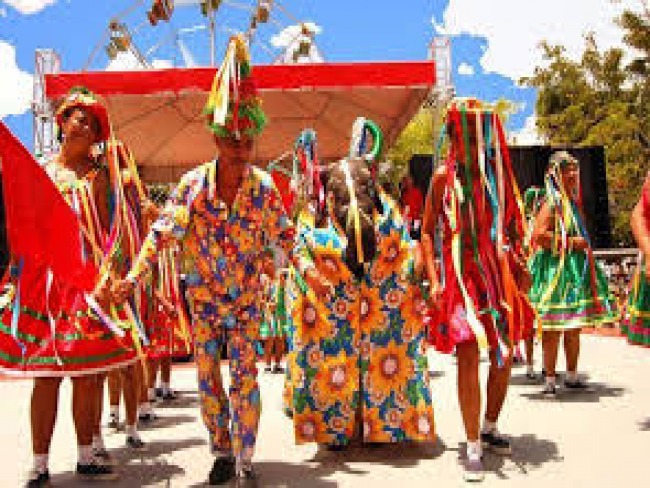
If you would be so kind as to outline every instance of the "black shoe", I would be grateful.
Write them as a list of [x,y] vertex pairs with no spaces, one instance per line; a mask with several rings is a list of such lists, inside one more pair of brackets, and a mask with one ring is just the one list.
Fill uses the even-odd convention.
[[210,485],[220,485],[225,484],[235,477],[235,459],[232,457],[220,457],[215,459],[212,469],[209,474],[208,483]]
[[155,388],[155,396],[158,398],[162,398],[163,394],[163,389],[161,388]]
[[40,472],[35,471],[31,471],[28,478],[24,488],[45,488],[51,486],[50,480],[50,476],[48,471]]
[[85,464],[77,463],[76,474],[84,480],[91,481],[97,480],[102,481],[110,481],[115,480],[119,477],[112,467],[97,460],[94,460]]
[[144,424],[150,424],[154,422],[154,421],[158,419],[157,415],[155,413],[151,412],[151,413],[142,414],[138,415],[138,420]]
[[270,373],[274,372],[273,371],[273,369],[271,365],[267,365],[265,368],[265,372]]
[[252,466],[245,466],[237,473],[236,484],[236,488],[255,488],[258,486],[257,481],[257,477],[254,471]]
[[273,373],[280,374],[284,373],[285,371],[283,367],[279,364],[277,364],[273,369]]
[[341,452],[347,449],[347,445],[341,444],[328,444],[324,446],[327,451],[334,452]]
[[481,433],[481,439],[483,446],[488,448],[492,451],[497,454],[506,456],[512,453],[511,445],[510,441],[495,430],[491,432]]
[[146,448],[146,444],[140,438],[129,436],[126,440],[126,446],[131,449],[136,450],[145,450]]
[[177,399],[177,393],[171,390],[169,390],[163,394],[162,399],[165,401],[173,401]]
[[583,381],[579,379],[574,380],[576,381],[564,380],[564,387],[570,391],[579,392],[585,392],[590,390],[590,387]]

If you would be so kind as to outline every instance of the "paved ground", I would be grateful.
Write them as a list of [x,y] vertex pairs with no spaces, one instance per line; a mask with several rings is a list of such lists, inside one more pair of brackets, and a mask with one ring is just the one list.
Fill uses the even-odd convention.
[[[620,338],[584,336],[581,369],[588,372],[596,390],[589,394],[574,395],[566,394],[554,403],[541,399],[539,393],[541,386],[528,384],[523,378],[524,368],[516,368],[501,428],[512,436],[515,453],[511,458],[504,459],[488,455],[486,464],[489,472],[482,486],[571,487],[650,487],[650,477],[648,469],[650,440],[650,350],[630,347]],[[295,446],[290,423],[281,412],[282,377],[261,373],[261,380],[264,409],[256,459],[261,485],[272,487],[397,487],[462,486],[458,457],[463,448],[461,422],[455,395],[455,367],[453,358],[430,353],[430,369],[436,373],[431,385],[434,394],[439,444],[431,446],[394,446],[370,450],[356,448],[345,454],[317,453],[314,446]],[[124,434],[107,434],[107,443],[121,461],[121,481],[110,486],[126,487],[145,486],[202,487],[211,463],[204,430],[199,418],[193,368],[183,367],[173,370],[173,384],[183,395],[175,406],[157,410],[161,417],[156,428],[143,431],[143,437],[151,447],[143,454],[132,454],[123,449]],[[0,380],[0,423],[2,427],[0,487],[18,487],[30,460],[30,441],[28,417],[30,382]],[[59,418],[52,449],[51,470],[55,486],[82,487],[71,472],[77,457],[70,410],[70,388],[67,381],[61,395]]]

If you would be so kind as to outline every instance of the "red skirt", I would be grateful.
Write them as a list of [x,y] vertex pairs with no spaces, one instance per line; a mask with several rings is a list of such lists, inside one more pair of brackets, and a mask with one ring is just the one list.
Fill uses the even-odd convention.
[[167,357],[183,357],[191,354],[191,337],[184,339],[181,333],[179,319],[171,317],[167,312],[160,310],[153,314],[153,318],[146,321],[145,326],[149,344],[146,348],[147,357],[154,359],[161,359]]
[[[13,309],[17,298],[7,302],[0,312],[0,372],[10,375],[26,377],[59,377],[98,373],[129,364],[136,360],[136,354],[128,330],[123,338],[117,337],[90,311],[82,292],[64,287],[55,281],[46,300],[45,272],[37,270],[29,272],[26,268],[21,277],[20,305],[16,329],[12,330]],[[50,317],[54,319],[54,325],[50,321]]]

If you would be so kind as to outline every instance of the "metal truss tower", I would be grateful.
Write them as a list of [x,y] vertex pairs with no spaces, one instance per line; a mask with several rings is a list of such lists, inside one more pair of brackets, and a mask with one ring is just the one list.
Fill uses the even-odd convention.
[[60,72],[60,58],[53,49],[37,49],[35,53],[35,69],[32,106],[33,116],[34,142],[34,152],[37,157],[46,157],[56,152],[58,148],[58,144],[55,133],[55,127],[54,108],[46,96],[45,89],[45,75]]

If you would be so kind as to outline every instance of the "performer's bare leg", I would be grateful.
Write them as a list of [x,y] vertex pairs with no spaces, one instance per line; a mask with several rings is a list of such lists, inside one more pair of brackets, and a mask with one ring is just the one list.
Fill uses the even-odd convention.
[[458,369],[458,396],[466,434],[467,440],[471,442],[477,442],[479,439],[481,406],[481,395],[479,381],[479,361],[480,357],[477,343],[468,341],[456,345]]
[[502,360],[502,365],[498,364],[496,352],[490,352],[490,367],[487,385],[486,412],[485,417],[486,421],[496,423],[503,406],[507,394],[509,382],[511,374],[512,362],[512,354]]
[[120,399],[122,388],[121,371],[114,369],[109,372],[107,377],[109,401],[110,416],[109,427],[116,429],[119,429],[119,413]]
[[273,338],[274,349],[275,369],[276,372],[282,372],[281,365],[280,365],[284,352],[285,340],[283,336]]
[[271,337],[264,340],[264,355],[266,367],[266,371],[272,371],[272,358],[273,354],[274,338]]
[[[31,403],[31,427],[33,451],[34,455],[48,455],[56,420],[58,408],[58,397],[61,378],[36,378],[34,381]],[[90,436],[92,441],[92,433]]]
[[565,382],[565,386],[570,389],[584,389],[587,385],[579,380],[577,372],[578,363],[580,351],[580,329],[566,331],[564,334],[564,345],[566,358],[567,372],[567,377]]
[[558,331],[544,331],[542,336],[543,352],[543,358],[545,373],[545,379],[546,385],[543,393],[550,397],[554,397],[556,393],[556,368],[557,358],[560,340],[562,332]]
[[127,446],[137,449],[143,448],[144,444],[140,438],[137,430],[139,397],[140,391],[140,383],[142,380],[142,369],[140,361],[133,364],[123,369],[122,374],[126,421]]

